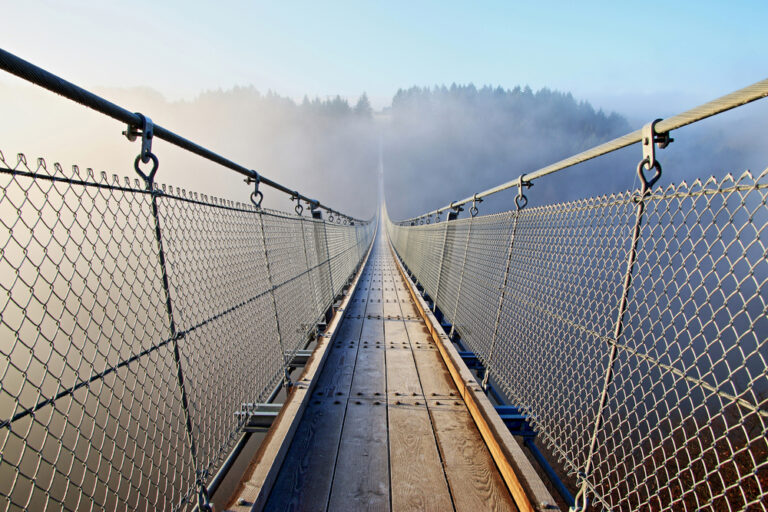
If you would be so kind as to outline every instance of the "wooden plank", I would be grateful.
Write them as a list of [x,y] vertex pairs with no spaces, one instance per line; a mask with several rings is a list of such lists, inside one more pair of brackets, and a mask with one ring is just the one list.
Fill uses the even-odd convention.
[[352,348],[345,344],[340,348],[336,346],[332,349],[328,356],[317,382],[313,395],[313,399],[329,398],[335,396],[341,396],[345,397],[349,394],[356,362],[357,352],[357,344]]
[[263,510],[325,511],[329,496],[332,482],[332,471],[337,455],[339,438],[343,428],[345,400],[314,400],[308,407],[303,417],[270,495]]
[[349,511],[366,510],[386,512],[390,511],[389,464],[389,457],[387,441],[387,408],[384,400],[357,399],[351,398],[348,403],[334,476],[328,510],[333,511]]
[[363,324],[360,339],[366,341],[384,341],[384,325],[382,320],[374,318],[373,319],[365,318]]
[[366,302],[366,298],[365,294],[357,294],[356,298],[354,298],[350,301],[349,305],[346,310],[348,316],[363,316],[365,312]]
[[413,352],[409,349],[393,349],[387,348],[386,353],[386,374],[387,378],[386,383],[387,393],[390,400],[394,397],[405,397],[418,396],[423,398],[421,385],[413,357]]
[[517,509],[493,460],[469,413],[461,401],[437,401],[429,400],[429,412],[445,466],[445,470],[453,498],[456,512],[499,511],[512,511]]
[[438,397],[459,397],[458,391],[452,378],[437,350],[414,350],[413,352],[419,377],[424,394],[427,398]]
[[402,315],[407,316],[418,317],[419,313],[417,309],[410,300],[404,303],[402,301],[400,305],[402,311]]
[[363,323],[363,318],[350,318],[346,317],[339,329],[337,337],[337,341],[344,342],[351,340],[356,341],[360,339]]
[[365,312],[365,315],[376,316],[380,316],[384,314],[384,310],[380,294],[379,297],[370,296],[368,300]]
[[368,346],[361,346],[357,353],[357,358],[351,388],[350,397],[355,398],[359,396],[371,398],[378,397],[383,398],[386,392],[385,353],[384,349],[382,345],[372,344]]
[[429,329],[425,326],[424,322],[406,322],[406,326],[409,338],[413,344],[420,343],[433,343]]
[[393,343],[397,344],[408,343],[409,339],[405,324],[403,321],[386,321],[383,323],[384,333],[388,345]]
[[452,500],[439,454],[435,437],[425,402],[412,400],[400,400],[399,404],[393,401],[389,402],[388,410],[390,453],[392,511],[430,511],[441,512],[453,510]]
[[389,296],[385,298],[383,304],[383,315],[386,316],[397,317],[401,316],[401,309],[400,304],[397,298]]

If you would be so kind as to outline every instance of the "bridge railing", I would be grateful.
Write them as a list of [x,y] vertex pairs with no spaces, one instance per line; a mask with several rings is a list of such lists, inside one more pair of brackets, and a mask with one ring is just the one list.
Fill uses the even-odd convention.
[[[643,174],[641,189],[578,201],[439,222],[438,211],[400,223],[385,222],[396,251],[468,350],[474,351],[487,370],[488,381],[525,412],[577,492],[575,509],[632,510],[766,510],[768,493],[768,169],[755,176],[751,173],[653,188]],[[526,205],[519,199],[526,180],[520,178],[517,204]]]
[[[0,65],[97,110],[138,125],[128,127],[143,145],[134,165],[142,181],[42,161],[30,162],[21,154],[13,161],[0,154],[0,329],[0,510],[184,510],[207,507],[209,485],[240,437],[247,417],[237,414],[246,403],[265,403],[286,381],[293,353],[305,347],[371,245],[375,223],[346,216],[155,125],[154,134],[245,175],[256,188],[246,204],[155,183],[156,156],[151,153],[152,124],[147,118],[129,112],[0,50]],[[261,208],[260,183],[290,194],[297,203],[296,214]],[[307,203],[312,214],[302,216],[301,200]]]
[[244,417],[233,415],[245,403],[263,403],[284,378],[292,353],[303,348],[370,245],[373,223],[341,224],[274,211],[165,186],[148,191],[139,182],[75,168],[69,171],[41,160],[30,166],[22,155],[10,163],[0,154],[0,288],[5,296],[0,313],[0,454],[0,510],[84,509],[182,509],[198,501],[193,494],[209,482],[239,437]]

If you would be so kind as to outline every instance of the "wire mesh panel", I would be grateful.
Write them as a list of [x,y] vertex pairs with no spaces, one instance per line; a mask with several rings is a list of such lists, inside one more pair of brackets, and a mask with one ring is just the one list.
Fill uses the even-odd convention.
[[[164,186],[148,192],[142,183],[73,168],[67,173],[57,164],[50,170],[42,159],[31,169],[22,155],[13,163],[0,156],[0,285],[5,294],[0,315],[0,510],[191,509],[198,489],[207,484],[239,438],[243,419],[235,414],[246,403],[263,402],[281,380],[289,353],[303,347],[314,327],[359,262],[372,237],[372,224],[334,225],[334,251],[329,257],[324,222],[253,207]],[[331,285],[330,268],[336,268],[338,282]]]
[[77,168],[65,172],[58,164],[51,170],[41,159],[30,169],[21,154],[15,164],[0,157],[0,218],[1,228],[0,284],[5,293],[0,318],[0,417],[0,509],[9,510],[116,508],[169,508],[177,503],[194,478],[170,347],[171,334],[164,300],[150,196],[133,184]]
[[[502,391],[528,414],[547,445],[597,508],[631,510],[765,509],[768,496],[768,369],[768,170],[756,178],[749,175],[658,189],[643,197],[632,192],[447,223],[446,243],[431,237],[426,226],[403,226],[387,223],[396,250],[459,333],[463,343],[477,353]],[[440,274],[439,292],[421,276]],[[636,252],[633,248],[633,230],[639,226]],[[443,254],[442,262],[422,255]],[[621,307],[627,276],[626,307]]]

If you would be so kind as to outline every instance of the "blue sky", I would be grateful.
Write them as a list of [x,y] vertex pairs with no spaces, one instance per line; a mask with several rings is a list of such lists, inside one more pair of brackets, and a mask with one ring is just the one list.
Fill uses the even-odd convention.
[[521,84],[569,91],[602,107],[635,114],[653,104],[663,116],[768,77],[768,1],[716,2],[478,2],[436,1],[340,2],[281,1],[265,2],[135,1],[129,2],[31,1],[6,1],[2,8],[4,20],[0,46],[84,86],[152,86],[170,99],[191,98],[200,90],[252,84],[261,90],[273,89],[288,96],[340,94],[353,99],[365,90],[379,107],[387,103],[399,86],[469,83],[509,87]]

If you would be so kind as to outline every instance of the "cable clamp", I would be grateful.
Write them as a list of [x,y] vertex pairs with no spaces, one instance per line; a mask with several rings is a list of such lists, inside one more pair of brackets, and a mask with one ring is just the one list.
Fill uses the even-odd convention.
[[[638,175],[642,182],[641,194],[644,196],[660,178],[662,173],[661,163],[656,159],[656,145],[660,150],[666,147],[675,140],[669,136],[669,132],[657,133],[655,125],[663,119],[657,119],[652,122],[645,125],[642,129],[642,144],[643,158],[638,165],[637,171]],[[654,170],[654,174],[650,178],[646,175],[646,171]]]
[[292,201],[296,201],[296,204],[294,208],[295,211],[298,216],[301,216],[303,212],[304,207],[301,204],[301,199],[297,192],[295,192],[291,195],[290,200]]
[[250,198],[255,207],[260,209],[263,198],[263,193],[259,189],[261,178],[258,172],[251,170],[252,174],[253,175],[249,176],[244,180],[246,184],[254,184],[254,190],[251,194]]
[[470,215],[471,217],[475,217],[478,213],[478,209],[476,205],[478,203],[482,202],[483,200],[482,198],[478,198],[476,192],[473,196],[472,205],[469,210]]
[[515,199],[515,204],[518,211],[526,207],[528,203],[528,198],[523,192],[523,188],[530,188],[533,186],[533,182],[524,181],[522,173],[518,178],[518,193]]
[[656,159],[655,151],[657,144],[659,149],[665,149],[674,139],[669,136],[669,132],[665,132],[661,133],[657,132],[655,126],[663,119],[656,119],[650,123],[647,123],[642,129],[642,143],[643,159],[648,159],[648,168],[655,167]]
[[[141,135],[141,148],[140,153],[136,158],[134,164],[134,168],[145,182],[147,190],[153,190],[154,177],[159,166],[158,158],[152,152],[152,142],[154,135],[154,125],[150,118],[140,113],[136,113],[141,122],[141,126],[128,125],[126,130],[122,132],[129,141],[134,141]],[[152,161],[152,169],[148,172],[142,171],[139,164],[142,162],[146,164]]]

